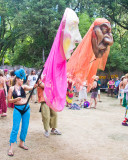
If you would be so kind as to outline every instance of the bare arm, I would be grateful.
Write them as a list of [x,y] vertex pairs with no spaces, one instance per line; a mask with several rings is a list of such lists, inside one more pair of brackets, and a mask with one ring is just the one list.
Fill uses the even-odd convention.
[[30,80],[27,80],[27,84],[30,85]]
[[32,86],[24,85],[22,86],[25,91],[29,91],[33,89],[33,87]]
[[8,82],[8,85],[10,88],[11,84],[11,77]]
[[6,95],[7,97],[7,89],[5,81],[5,78],[4,81],[4,87]]
[[44,84],[40,79],[38,82],[38,87],[44,88]]
[[[33,89],[33,87],[32,86],[24,85],[22,86],[25,91],[29,91]],[[39,85],[35,84],[34,87],[35,88]]]
[[94,80],[92,88],[93,89],[97,87],[97,84]]
[[127,84],[124,89],[124,93],[128,93],[128,84]]
[[121,88],[121,86],[123,82],[120,82],[119,87],[119,91]]

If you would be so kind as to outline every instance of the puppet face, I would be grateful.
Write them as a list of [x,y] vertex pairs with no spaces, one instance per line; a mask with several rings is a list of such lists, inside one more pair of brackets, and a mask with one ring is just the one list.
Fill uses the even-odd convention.
[[76,47],[75,44],[76,43],[80,43],[82,39],[80,34],[78,26],[79,22],[79,20],[75,12],[72,10],[68,8],[67,8],[65,12],[66,17],[65,18],[65,26],[63,34],[63,47],[66,59],[69,59],[71,57],[71,53],[72,53],[74,48]]
[[104,23],[99,26],[95,26],[93,30],[92,37],[92,45],[93,51],[95,55],[96,58],[101,58],[107,49],[109,45],[110,47],[113,43],[113,37],[111,31],[111,25],[108,23]]

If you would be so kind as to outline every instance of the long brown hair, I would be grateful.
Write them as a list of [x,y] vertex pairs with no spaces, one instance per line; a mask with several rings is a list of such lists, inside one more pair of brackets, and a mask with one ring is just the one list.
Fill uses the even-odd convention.
[[16,78],[18,77],[15,77],[12,82],[12,86],[14,86],[16,83]]

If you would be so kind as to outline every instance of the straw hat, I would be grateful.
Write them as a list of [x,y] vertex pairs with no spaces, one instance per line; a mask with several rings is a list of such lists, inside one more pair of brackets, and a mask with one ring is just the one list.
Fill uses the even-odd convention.
[[122,76],[121,79],[121,81],[126,77],[124,76]]
[[98,80],[99,78],[100,77],[95,75],[92,77],[94,80]]

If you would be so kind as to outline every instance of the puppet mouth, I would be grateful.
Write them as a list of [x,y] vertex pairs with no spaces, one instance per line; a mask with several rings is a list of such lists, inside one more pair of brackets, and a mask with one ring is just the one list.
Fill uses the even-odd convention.
[[106,51],[106,47],[105,49],[101,49],[101,53],[104,53]]
[[97,58],[101,58],[107,49],[108,48],[103,48],[105,49],[101,49],[100,48],[99,53],[97,56]]
[[82,41],[76,40],[75,43],[80,43]]
[[102,43],[100,47],[99,46],[99,51],[100,53],[104,53],[107,49],[107,46],[109,45]]

